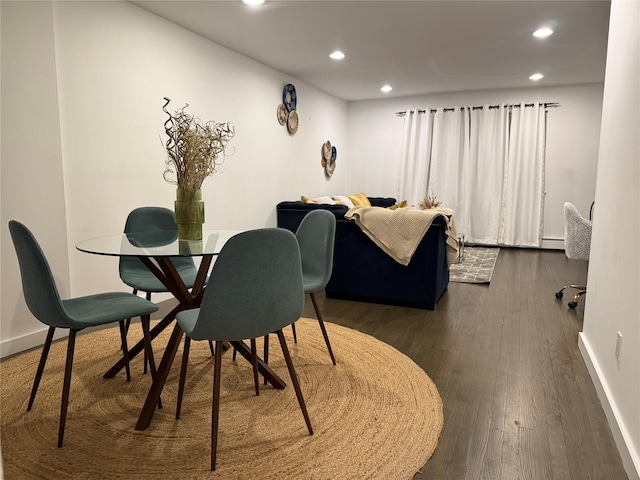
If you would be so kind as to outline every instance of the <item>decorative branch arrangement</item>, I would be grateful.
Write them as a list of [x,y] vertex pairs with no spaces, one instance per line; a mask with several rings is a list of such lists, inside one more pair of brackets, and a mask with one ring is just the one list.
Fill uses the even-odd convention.
[[166,109],[172,99],[164,97],[165,103],[162,109],[169,117],[164,126],[165,132],[168,137],[166,144],[166,150],[168,155],[163,176],[166,181],[172,184],[177,185],[179,189],[190,190],[199,190],[206,177],[213,175],[224,161],[228,144],[235,135],[235,129],[228,123],[218,123],[211,121],[204,124],[197,118],[185,112],[187,104],[172,114]]
[[441,206],[442,202],[436,200],[437,197],[434,195],[432,196],[426,196],[419,204],[419,206],[422,210],[434,208],[437,208]]

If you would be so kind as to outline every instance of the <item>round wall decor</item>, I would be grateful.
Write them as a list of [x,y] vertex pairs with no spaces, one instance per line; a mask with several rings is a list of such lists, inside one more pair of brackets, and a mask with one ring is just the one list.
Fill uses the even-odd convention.
[[326,177],[331,177],[335,171],[337,154],[337,150],[335,146],[332,146],[330,141],[326,141],[322,146],[321,151],[321,166],[324,168]]
[[292,111],[296,109],[297,100],[297,96],[295,88],[293,84],[288,84],[284,87],[283,94],[283,103],[288,111]]
[[293,135],[297,132],[299,120],[298,122],[298,116],[296,111],[292,109],[289,113],[287,121],[287,128],[290,134]]
[[288,112],[284,104],[279,104],[277,108],[277,118],[280,125],[286,125],[288,116]]

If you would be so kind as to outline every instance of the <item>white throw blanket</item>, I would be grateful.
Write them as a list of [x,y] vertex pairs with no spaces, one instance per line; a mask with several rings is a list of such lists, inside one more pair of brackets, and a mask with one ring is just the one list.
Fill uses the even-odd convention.
[[377,245],[399,263],[406,266],[410,261],[424,235],[437,216],[442,216],[446,219],[447,249],[447,264],[449,265],[458,258],[458,243],[453,210],[441,207],[423,210],[418,210],[407,208],[400,208],[393,210],[387,208],[358,206],[348,210],[344,217],[356,222],[367,236]]

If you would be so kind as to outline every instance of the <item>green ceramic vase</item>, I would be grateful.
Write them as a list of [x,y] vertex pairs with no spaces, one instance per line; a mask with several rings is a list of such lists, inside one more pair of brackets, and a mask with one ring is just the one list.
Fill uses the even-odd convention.
[[204,222],[204,203],[202,199],[202,193],[200,189],[194,190],[176,189],[175,212],[175,217],[178,228],[178,238],[181,240],[202,240],[202,226]]

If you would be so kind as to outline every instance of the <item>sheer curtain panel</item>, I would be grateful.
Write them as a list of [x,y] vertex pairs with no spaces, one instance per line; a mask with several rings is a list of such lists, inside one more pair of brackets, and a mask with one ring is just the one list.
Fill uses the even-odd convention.
[[401,162],[400,183],[397,196],[398,200],[406,199],[409,205],[416,206],[427,195],[436,196],[443,204],[456,212],[456,224],[458,232],[464,233],[468,243],[474,244],[531,247],[540,247],[543,216],[545,135],[546,131],[546,110],[543,104],[522,104],[474,107],[462,107],[406,112]]
[[495,245],[499,244],[499,233],[503,204],[504,160],[508,146],[508,113],[503,105],[490,109],[488,104],[481,109],[471,109],[470,114],[471,125],[470,144],[469,199],[469,222],[466,231],[467,241],[480,244]]
[[437,109],[434,116],[434,122],[432,146],[429,180],[427,191],[448,207],[454,209],[456,225],[459,232],[467,232],[469,228],[469,222],[468,207],[470,199],[468,194],[470,186],[468,182],[471,178],[469,172],[469,112],[467,108],[456,107],[452,109]]
[[426,195],[427,190],[432,137],[433,133],[433,115],[429,112],[420,111],[416,110],[405,111],[404,133],[401,151],[399,183],[397,197],[398,201],[407,200],[408,205],[417,207],[419,203]]
[[538,104],[527,107],[522,103],[519,108],[510,108],[510,129],[508,151],[505,168],[502,224],[500,228],[499,244],[526,247],[539,247],[541,243],[543,217],[546,110]]

